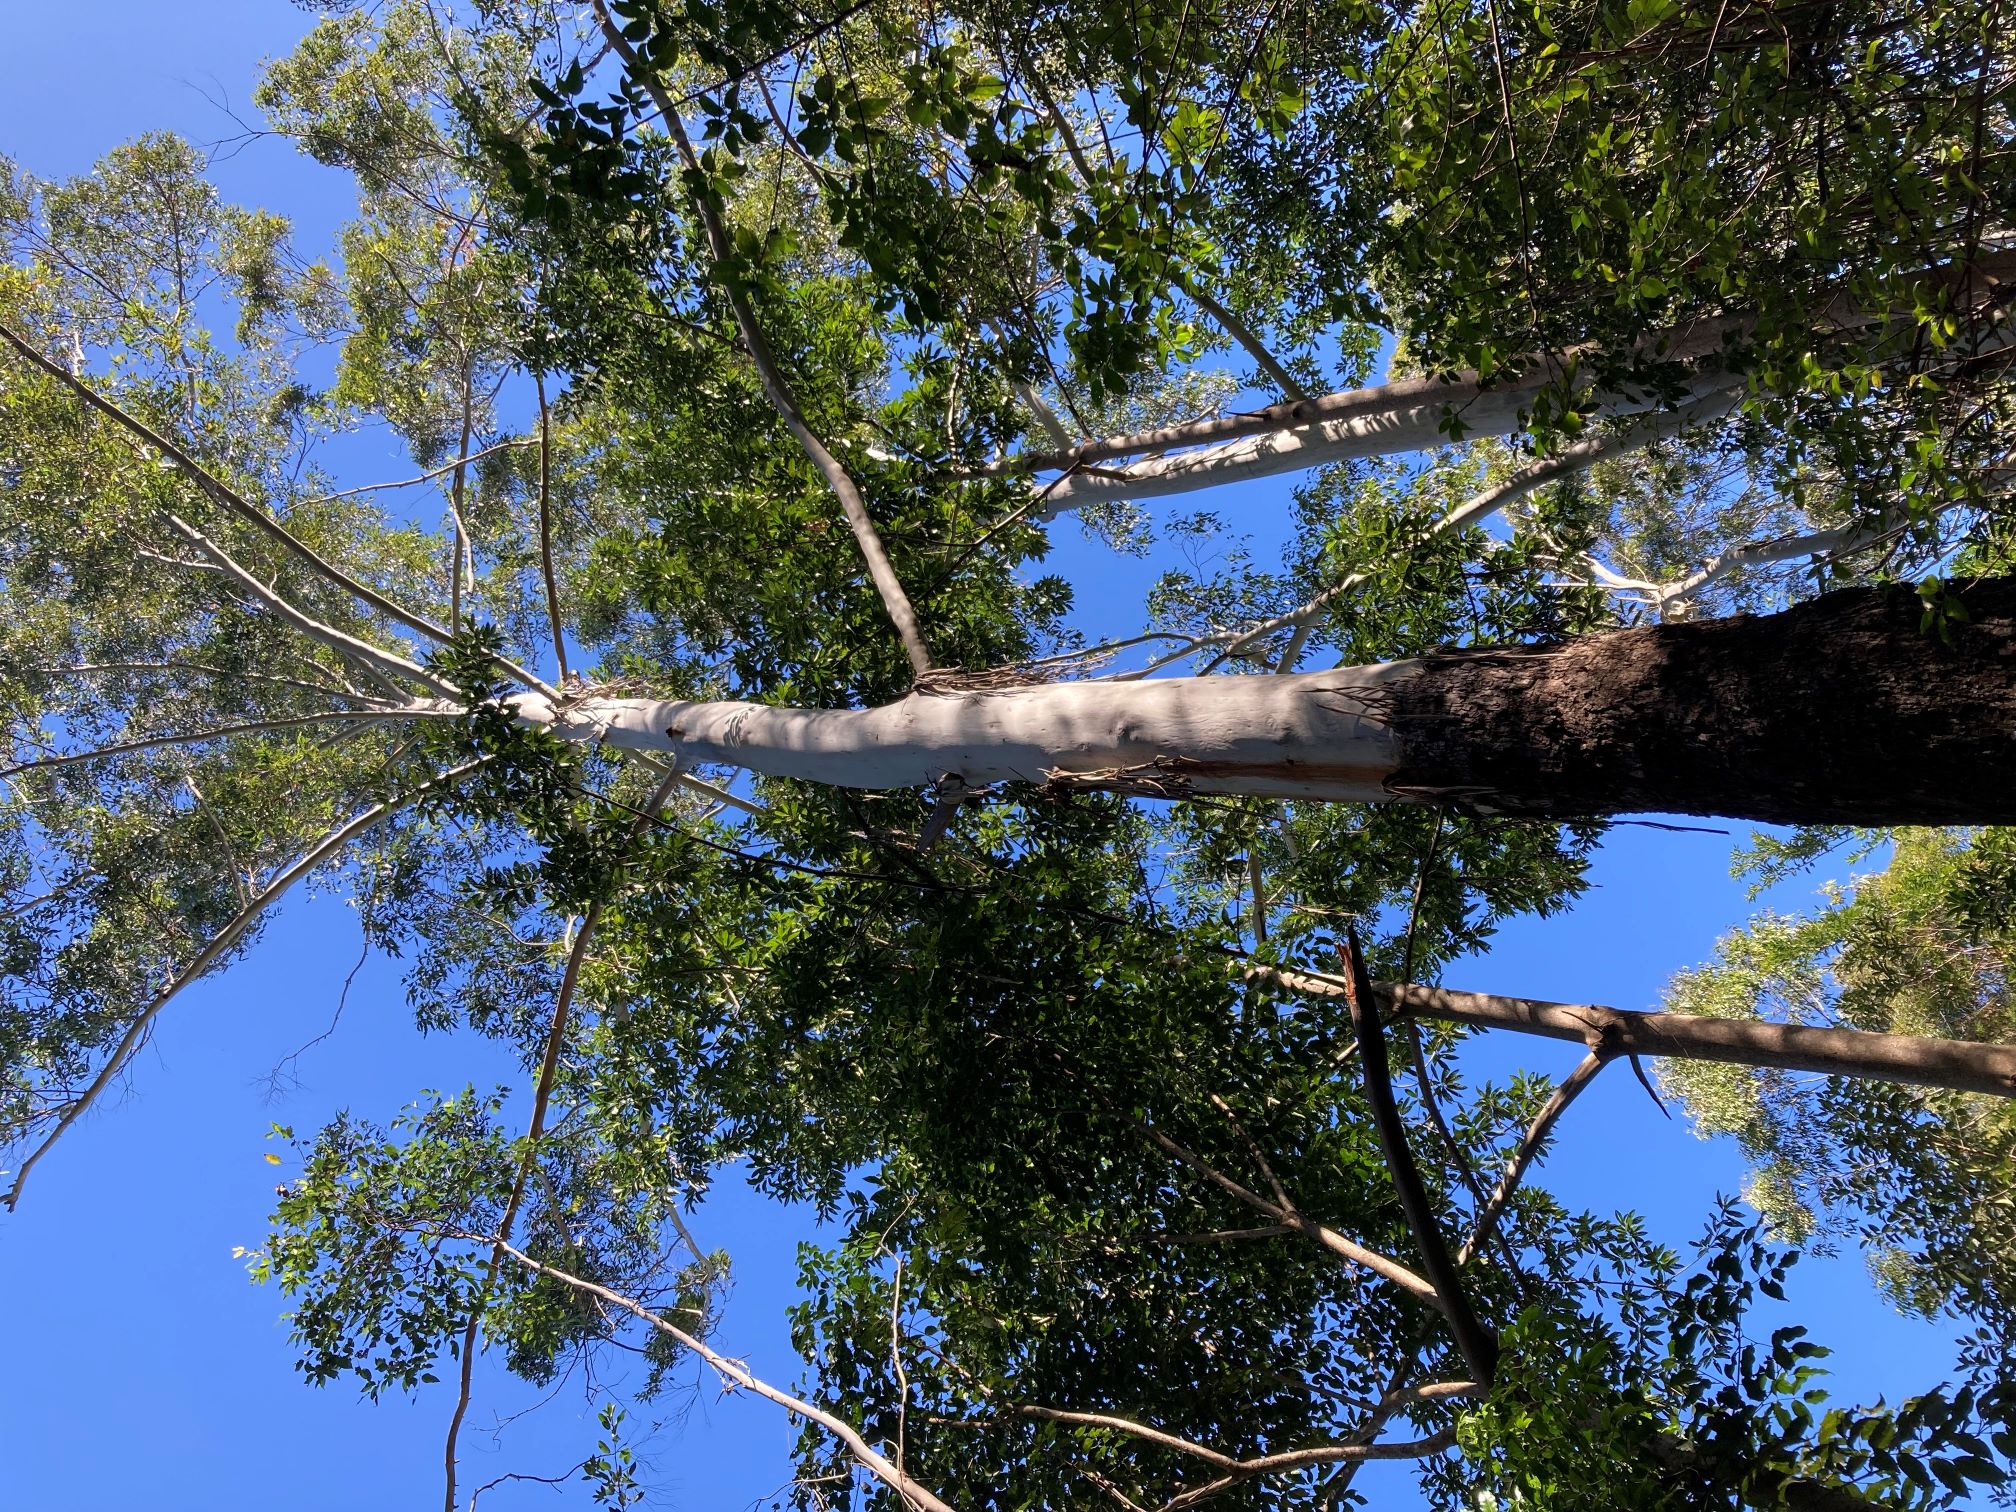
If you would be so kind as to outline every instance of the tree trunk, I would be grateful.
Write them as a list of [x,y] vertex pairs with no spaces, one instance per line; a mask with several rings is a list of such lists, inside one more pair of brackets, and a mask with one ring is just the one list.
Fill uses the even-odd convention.
[[1549,647],[1457,652],[1413,661],[1306,674],[1043,684],[999,690],[922,692],[878,709],[823,711],[755,705],[588,697],[555,709],[535,693],[514,700],[519,717],[568,738],[678,755],[679,760],[862,789],[1030,782],[1175,797],[1197,792],[1324,800],[1446,803],[1479,812],[1558,818],[1652,811],[1715,815],[1766,822],[1876,825],[2016,823],[2016,578],[1980,580],[1957,591],[1968,618],[1943,636],[1921,629],[1921,603],[1908,589],[1846,589],[1774,615],[1620,630]]
[[[1559,378],[1558,355],[1533,354],[1513,366],[1521,371],[1485,386],[1473,372],[1404,380],[1084,443],[1055,452],[1020,455],[981,470],[982,475],[1062,470],[1062,476],[1038,488],[1037,517],[1046,518],[1089,504],[1161,497],[1358,458],[1437,448],[1450,441],[1452,421],[1464,438],[1506,435],[1525,428],[1539,393]],[[1915,285],[1899,284],[1888,301],[1869,308],[1837,295],[1812,317],[1815,341],[1850,337],[1894,346],[1917,338],[1919,310],[1951,300],[1970,327],[1953,357],[1975,356],[2005,346],[2011,337],[2005,309],[2009,284],[2016,283],[2016,252],[1999,252],[1926,270]],[[1729,343],[1740,344],[1755,324],[1747,317],[1726,317],[1648,334],[1638,352],[1691,373],[1672,401],[1683,404],[1742,388],[1741,370],[1723,365]],[[1664,408],[1664,401],[1641,389],[1595,391],[1583,398],[1604,416],[1615,417]]]
[[1404,755],[1385,785],[1398,796],[1455,801],[1483,811],[1548,817],[1652,811],[1722,816],[1779,824],[1927,825],[2016,823],[2016,578],[1975,581],[1958,592],[1969,618],[1943,636],[1922,628],[1922,602],[1906,588],[1856,588],[1829,594],[1781,613],[1634,629],[1583,638],[1546,651],[1482,652],[1431,658],[1393,688],[1392,718]]

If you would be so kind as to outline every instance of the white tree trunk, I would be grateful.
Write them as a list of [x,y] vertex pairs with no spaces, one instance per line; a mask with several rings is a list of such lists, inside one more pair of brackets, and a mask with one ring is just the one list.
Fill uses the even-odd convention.
[[845,787],[873,789],[1058,782],[1142,792],[1193,792],[1357,801],[1388,799],[1383,783],[1396,768],[1398,752],[1387,726],[1371,710],[1383,686],[1415,665],[1400,663],[1291,676],[1176,678],[1137,682],[1078,681],[981,692],[920,693],[877,709],[832,711],[727,703],[589,697],[556,710],[541,694],[521,694],[511,701],[520,718],[566,738],[673,756],[684,767],[715,765]]
[[843,788],[972,790],[1017,781],[1153,795],[1220,794],[1319,800],[1454,803],[1475,811],[1549,818],[1634,812],[1692,812],[1781,823],[2016,824],[2006,733],[2016,721],[2016,578],[1976,580],[1957,589],[1966,614],[1944,638],[1925,633],[1918,595],[1888,588],[1845,589],[1777,614],[1619,630],[1546,647],[1494,649],[1307,674],[1058,683],[979,691],[921,692],[872,710],[813,710],[742,703],[586,697],[553,705],[542,693],[515,696],[515,714],[562,737],[670,756],[682,766],[724,766]]
[[[1309,402],[1311,406],[1355,401],[1333,418],[1143,460],[1120,467],[1094,466],[1070,472],[1056,483],[1034,485],[1042,504],[1034,513],[1044,519],[1088,504],[1163,497],[1355,459],[1433,449],[1455,441],[1445,426],[1453,416],[1464,440],[1509,435],[1525,428],[1534,398],[1548,380],[1540,374],[1486,390],[1473,381],[1440,385],[1402,384]],[[1602,414],[1623,417],[1664,407],[1663,401],[1641,394],[1612,394],[1600,399]],[[1690,384],[1677,401],[1684,408],[1733,388],[1737,380],[1719,372]]]
[[[1453,416],[1464,438],[1508,435],[1525,427],[1535,396],[1559,376],[1558,361],[1535,355],[1523,375],[1484,388],[1472,372],[1450,379],[1412,379],[1090,442],[1063,452],[1006,459],[983,473],[1063,471],[1058,479],[1032,484],[1041,518],[1097,502],[1159,497],[1353,459],[1434,448],[1452,441],[1444,422]],[[1909,339],[1917,333],[1917,310],[1923,300],[1950,294],[1970,322],[1983,320],[1949,357],[1976,356],[2006,345],[2012,336],[2003,296],[2016,278],[2016,252],[2002,251],[1928,270],[1916,290],[1899,285],[1889,304],[1868,309],[1840,295],[1815,312],[1815,339],[1858,333],[1863,337]],[[1720,366],[1724,342],[1751,329],[1746,318],[1702,320],[1645,338],[1640,350],[1663,361],[1694,365],[1695,375],[1673,402],[1681,406],[1742,385],[1744,379]],[[1604,416],[1623,416],[1663,408],[1665,402],[1641,392],[1605,392],[1585,400]]]

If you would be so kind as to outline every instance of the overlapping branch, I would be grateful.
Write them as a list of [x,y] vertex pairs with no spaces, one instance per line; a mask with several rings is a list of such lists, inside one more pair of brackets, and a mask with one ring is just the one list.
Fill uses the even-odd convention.
[[1378,1002],[1353,928],[1348,931],[1343,992],[1360,1045],[1365,1087],[1375,1130],[1407,1223],[1421,1257],[1423,1270],[1438,1297],[1438,1306],[1474,1379],[1488,1388],[1495,1378],[1499,1354],[1497,1337],[1475,1313],[1440,1230],[1440,1226],[1410,1148],[1391,1083]]
[[259,579],[220,546],[176,515],[166,515],[169,526],[221,569],[238,586],[300,632],[350,658],[379,671],[411,679],[444,697],[459,697],[455,689],[417,662],[350,634],[304,613]]

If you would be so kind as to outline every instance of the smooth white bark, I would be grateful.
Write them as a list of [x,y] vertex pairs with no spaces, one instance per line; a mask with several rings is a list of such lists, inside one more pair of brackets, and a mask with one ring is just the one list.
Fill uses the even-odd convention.
[[[1037,512],[1043,519],[1093,503],[1147,499],[1194,491],[1356,459],[1431,449],[1452,443],[1448,419],[1461,423],[1461,440],[1508,435],[1524,428],[1542,381],[1537,377],[1487,390],[1460,382],[1439,389],[1396,384],[1392,398],[1375,404],[1370,397],[1380,391],[1361,391],[1361,401],[1339,417],[1138,461],[1120,468],[1088,466],[1050,484],[1036,485],[1042,499]],[[1605,415],[1627,416],[1662,408],[1661,402],[1647,395],[1614,395],[1602,405]],[[1685,406],[1733,389],[1734,379],[1721,374],[1698,380],[1680,398]]]
[[[1159,497],[1358,458],[1432,448],[1450,442],[1444,421],[1458,421],[1464,439],[1509,434],[1524,427],[1535,396],[1559,376],[1557,364],[1535,357],[1525,375],[1484,388],[1470,372],[1448,379],[1412,379],[1081,444],[1067,452],[1012,457],[982,473],[1062,471],[1063,477],[1032,485],[1046,518],[1087,504]],[[1969,317],[1988,314],[1990,328],[1973,333],[1962,355],[1977,356],[2007,345],[2013,335],[2001,295],[2016,278],[2016,252],[2003,251],[1926,271],[1924,283],[1954,295]],[[1697,364],[1696,377],[1673,402],[1681,406],[1742,385],[1744,380],[1718,366],[1724,342],[1750,328],[1749,320],[1734,317],[1702,321],[1647,337],[1639,349],[1669,362]],[[1840,295],[1814,312],[1815,337],[1883,329],[1906,338],[1916,332],[1917,309],[1931,289],[1907,292],[1901,285],[1891,306],[1867,309]],[[1641,393],[1611,391],[1586,400],[1603,416],[1632,415],[1664,407],[1662,401]]]
[[728,766],[768,775],[864,789],[935,787],[953,780],[971,790],[1002,782],[1058,782],[1173,795],[1190,792],[1358,801],[1385,800],[1383,781],[1398,765],[1397,745],[1376,712],[1381,689],[1411,672],[1413,663],[1398,663],[1294,675],[1043,684],[1001,691],[920,694],[867,710],[815,710],[742,703],[590,697],[556,707],[540,694],[517,695],[510,701],[518,717],[567,739],[674,756],[682,766]]

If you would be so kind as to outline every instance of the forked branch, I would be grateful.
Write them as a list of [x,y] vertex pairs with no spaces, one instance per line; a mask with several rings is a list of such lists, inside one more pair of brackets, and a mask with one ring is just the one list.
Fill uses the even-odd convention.
[[167,523],[244,590],[300,632],[350,658],[376,670],[409,678],[444,696],[456,697],[456,690],[416,662],[329,625],[303,612],[261,581],[221,547],[179,517],[169,513]]
[[1332,1253],[1361,1266],[1438,1308],[1442,1303],[1432,1283],[1387,1256],[1359,1244],[1308,1217],[1292,1206],[1272,1201],[1240,1183],[1158,1129],[1137,1119],[1134,1123],[1166,1153],[1236,1199],[1266,1215]]
[[677,1327],[641,1304],[609,1288],[542,1263],[497,1236],[469,1236],[480,1238],[533,1273],[576,1289],[628,1313],[667,1336],[705,1362],[726,1382],[750,1391],[823,1428],[841,1441],[860,1465],[909,1504],[926,1512],[953,1512],[952,1508],[874,1449],[854,1426],[809,1402],[778,1389],[753,1374],[745,1365],[716,1351],[699,1338]]
[[[446,629],[378,592],[320,554],[276,519],[220,479],[178,443],[101,394],[67,368],[43,355],[33,344],[5,323],[0,321],[0,337],[23,358],[157,454],[219,507],[277,542],[327,582],[407,628],[440,642],[452,639]],[[543,691],[552,692],[550,686],[506,657],[493,658],[504,671]]]
[[1379,1444],[1330,1444],[1243,1459],[1146,1424],[1112,1414],[1065,1410],[1046,1406],[1018,1404],[1009,1409],[1014,1415],[1118,1432],[1200,1460],[1229,1473],[1234,1480],[1328,1464],[1374,1459],[1408,1459],[1425,1457],[1448,1448],[1451,1440],[1441,1433],[1421,1441]]

